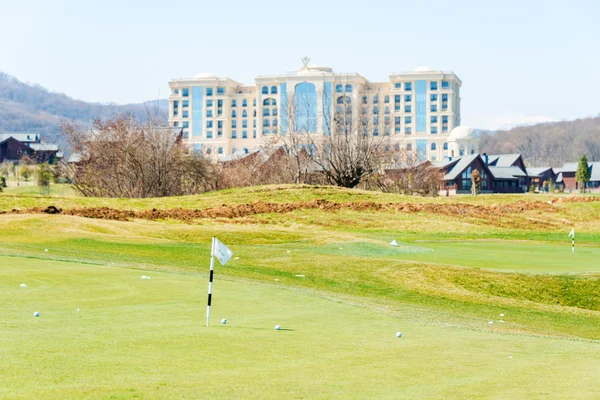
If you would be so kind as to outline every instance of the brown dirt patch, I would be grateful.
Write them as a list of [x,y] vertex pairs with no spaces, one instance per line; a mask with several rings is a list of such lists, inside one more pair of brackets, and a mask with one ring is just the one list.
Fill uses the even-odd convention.
[[[223,205],[219,207],[206,209],[155,209],[138,211],[128,210],[119,210],[106,207],[90,208],[80,208],[63,210],[51,205],[46,208],[38,207],[25,210],[14,210],[1,213],[24,214],[41,214],[39,213],[70,215],[89,218],[125,221],[137,218],[151,220],[174,219],[185,221],[191,221],[199,219],[237,218],[260,214],[271,213],[281,214],[301,210],[320,210],[331,212],[343,210],[362,211],[387,211],[411,214],[418,213],[428,213],[454,217],[459,217],[479,219],[495,219],[502,216],[533,210],[548,212],[555,212],[556,208],[547,202],[535,201],[519,201],[509,204],[478,205],[455,203],[457,204],[430,204],[396,203],[352,202],[341,203],[318,199],[306,202],[282,203],[274,203],[257,201],[233,206]],[[565,202],[562,198],[556,202]]]

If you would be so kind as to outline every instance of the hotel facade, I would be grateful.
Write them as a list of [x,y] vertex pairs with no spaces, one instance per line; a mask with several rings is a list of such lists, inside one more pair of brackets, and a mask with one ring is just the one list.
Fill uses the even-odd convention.
[[457,139],[449,134],[460,125],[460,89],[462,82],[453,72],[442,72],[429,67],[421,67],[411,72],[390,74],[388,82],[373,83],[357,73],[335,73],[330,67],[308,66],[306,61],[304,67],[295,72],[285,74],[258,76],[250,87],[228,78],[221,78],[208,74],[200,74],[188,79],[176,79],[169,82],[169,125],[183,130],[184,137],[193,149],[216,158],[226,158],[236,154],[243,154],[263,146],[269,137],[288,134],[292,130],[287,116],[289,104],[304,103],[303,110],[311,134],[328,134],[331,124],[328,119],[343,106],[352,104],[354,112],[366,114],[372,122],[371,134],[384,136],[389,145],[415,152],[420,158],[436,161],[449,157],[475,153],[480,151],[471,129],[462,126]]

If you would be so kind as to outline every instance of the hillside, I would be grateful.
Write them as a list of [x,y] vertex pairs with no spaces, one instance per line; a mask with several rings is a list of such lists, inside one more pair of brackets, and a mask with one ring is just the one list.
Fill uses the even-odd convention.
[[14,77],[0,72],[0,133],[17,133],[21,132],[41,134],[46,142],[61,142],[59,125],[62,120],[73,121],[84,126],[89,124],[95,117],[106,118],[118,113],[130,112],[143,120],[149,112],[165,120],[167,119],[166,100],[141,104],[128,104],[124,105],[91,103],[73,99],[64,94],[51,92],[39,85],[30,85],[22,82]]
[[600,161],[600,116],[593,118],[589,118],[517,127],[509,130],[496,132],[484,132],[480,134],[481,142],[481,152],[486,152],[490,154],[511,153],[521,153],[529,166],[549,166],[560,167],[566,162],[575,162],[585,153],[590,161]]

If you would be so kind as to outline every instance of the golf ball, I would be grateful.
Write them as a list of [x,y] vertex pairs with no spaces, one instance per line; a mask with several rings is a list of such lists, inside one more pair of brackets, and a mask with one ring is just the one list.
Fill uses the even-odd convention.
[[222,324],[226,324],[227,322],[227,320],[226,319],[222,319],[221,322]]
[[280,328],[281,330],[280,325],[276,325],[275,328],[275,330],[280,330]]
[[396,337],[401,338],[402,337],[402,333],[401,332],[397,332],[396,335]]
[[34,316],[37,317],[39,317],[40,313],[36,311],[35,313],[34,311]]

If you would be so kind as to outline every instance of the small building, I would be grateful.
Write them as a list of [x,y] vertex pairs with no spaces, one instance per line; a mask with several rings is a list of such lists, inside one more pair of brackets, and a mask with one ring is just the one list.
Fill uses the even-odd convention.
[[526,170],[529,180],[528,185],[530,188],[533,184],[537,190],[540,191],[546,190],[544,188],[544,182],[551,183],[549,182],[557,183],[557,174],[552,167],[536,167],[534,168],[527,168]]
[[[578,162],[574,162],[570,163],[565,163],[562,168],[559,169],[556,180],[557,184],[563,188],[563,190],[568,192],[573,191],[580,190],[579,182],[576,181],[576,175],[578,167]],[[590,170],[590,180],[586,183],[586,187],[593,191],[600,190],[600,162],[596,161],[597,162],[587,162]]]
[[62,154],[56,144],[42,143],[40,135],[36,134],[0,134],[0,163],[5,161],[12,162],[19,162],[22,157],[26,156],[32,159],[36,162],[42,163],[47,162],[51,164],[55,163],[57,159],[61,158]]

